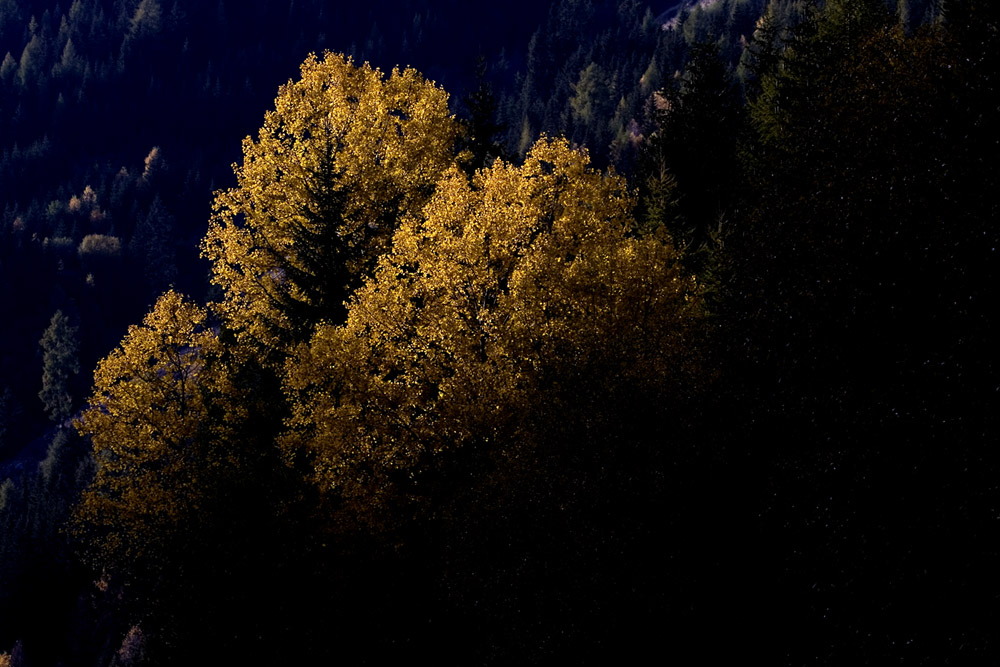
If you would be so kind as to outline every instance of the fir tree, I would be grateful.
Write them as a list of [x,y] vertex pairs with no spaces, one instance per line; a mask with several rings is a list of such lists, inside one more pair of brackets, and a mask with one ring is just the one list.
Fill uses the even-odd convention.
[[47,329],[39,342],[43,355],[43,368],[42,387],[39,396],[50,419],[60,424],[71,415],[73,409],[72,378],[80,372],[78,357],[77,327],[71,325],[68,317],[60,309],[53,316]]

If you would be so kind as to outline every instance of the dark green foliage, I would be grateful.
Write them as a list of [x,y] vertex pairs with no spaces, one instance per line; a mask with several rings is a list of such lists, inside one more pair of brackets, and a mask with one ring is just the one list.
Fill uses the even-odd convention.
[[[291,321],[303,323],[304,330],[297,332],[296,340],[303,340],[310,335],[313,323],[324,321],[340,322],[344,319],[346,310],[344,303],[374,266],[375,255],[365,256],[365,250],[370,247],[378,229],[392,224],[392,220],[382,219],[360,228],[356,238],[351,244],[336,231],[344,225],[344,204],[350,195],[346,192],[350,187],[338,186],[339,180],[334,156],[336,148],[334,139],[328,135],[323,142],[323,154],[316,172],[311,174],[306,187],[309,204],[304,206],[298,218],[291,220],[293,242],[301,260],[298,266],[289,265],[285,270],[288,278],[303,287],[304,300],[286,298],[282,308],[291,314]],[[359,275],[353,274],[349,267],[361,264],[365,267]]]
[[781,59],[783,44],[782,39],[784,27],[770,4],[767,12],[761,15],[754,30],[747,38],[747,45],[741,57],[738,71],[744,88],[745,97],[749,100],[754,100],[760,93],[761,81],[766,77],[775,74]]
[[134,263],[136,272],[141,272],[146,282],[149,297],[154,298],[165,291],[176,282],[178,275],[175,248],[175,222],[158,195],[153,200],[146,216],[138,222],[128,247],[129,258]]
[[[685,254],[687,268],[695,274],[701,274],[710,268],[712,253],[725,220],[735,202],[739,177],[737,157],[737,146],[743,123],[743,111],[734,77],[719,55],[718,48],[712,44],[699,44],[692,49],[689,61],[678,84],[662,90],[656,114],[657,127],[646,146],[645,186],[650,189],[645,199],[653,204],[646,210],[647,224],[662,224]],[[676,200],[676,206],[664,206],[664,198]]]
[[466,134],[464,140],[472,154],[468,167],[471,172],[491,165],[497,158],[506,158],[506,152],[498,140],[505,129],[498,117],[499,108],[494,89],[487,76],[489,68],[485,59],[480,55],[476,65],[476,87],[462,100],[468,112],[468,119],[464,129]]
[[73,377],[80,372],[78,353],[77,328],[71,325],[67,316],[61,311],[56,311],[39,343],[42,350],[43,363],[42,386],[39,396],[50,419],[58,423],[64,421],[72,414],[74,402],[71,390]]
[[[992,249],[996,247],[995,202],[996,141],[983,125],[996,123],[996,108],[986,109],[982,101],[995,95],[995,68],[972,64],[997,50],[996,38],[969,41],[957,30],[928,25],[908,35],[881,1],[831,0],[822,12],[789,32],[777,67],[770,67],[750,108],[756,138],[745,145],[747,188],[739,217],[724,236],[723,318],[728,349],[726,389],[742,429],[733,445],[747,448],[745,468],[770,480],[772,497],[761,496],[761,527],[770,546],[755,565],[794,610],[815,609],[806,615],[771,608],[775,625],[803,638],[799,647],[787,646],[787,660],[810,660],[819,651],[826,661],[885,662],[907,654],[891,642],[912,637],[913,657],[943,659],[960,649],[987,656],[993,612],[938,619],[935,609],[979,607],[981,585],[995,590],[991,551],[975,528],[991,502],[983,480],[997,473],[998,462],[990,442],[996,421],[986,403],[995,369],[984,332],[996,326],[988,305],[996,299]],[[996,18],[981,15],[980,36],[995,30]]]

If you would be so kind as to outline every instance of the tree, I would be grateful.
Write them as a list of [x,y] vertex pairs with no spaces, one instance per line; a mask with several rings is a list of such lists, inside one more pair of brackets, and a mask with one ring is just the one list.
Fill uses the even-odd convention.
[[36,86],[40,84],[44,73],[43,69],[46,51],[47,47],[42,37],[38,34],[33,34],[30,40],[22,52],[19,64],[18,79],[22,87]]
[[440,173],[454,162],[453,149],[459,131],[447,107],[447,94],[413,70],[394,70],[388,75],[339,55],[327,54],[322,61],[311,55],[301,67],[301,80],[283,86],[257,137],[243,140],[244,163],[236,168],[238,187],[217,193],[211,225],[202,247],[204,255],[213,262],[213,280],[225,293],[224,314],[239,340],[271,356],[291,342],[305,340],[316,322],[343,320],[343,301],[372,269],[378,256],[385,251],[400,220],[419,211],[428,198]]
[[142,664],[145,652],[145,639],[140,625],[133,625],[123,639],[122,644],[117,653],[113,664],[117,667],[128,667],[138,664]]
[[576,131],[575,136],[583,145],[593,145],[596,150],[605,150],[609,141],[610,123],[614,110],[614,90],[601,66],[592,62],[580,71],[579,78],[572,86],[573,95],[569,99],[569,106]]
[[122,263],[122,243],[120,237],[104,234],[87,234],[81,241],[77,249],[81,267],[86,274],[86,282],[91,288],[96,287],[103,299],[110,299],[114,296],[116,291],[122,287],[122,283],[119,279],[119,273]]
[[266,380],[224,346],[206,310],[171,290],[161,296],[141,326],[132,326],[119,347],[97,365],[93,395],[75,426],[93,445],[96,474],[73,513],[72,528],[86,561],[99,573],[108,591],[107,597],[132,624],[141,618],[146,652],[169,664],[225,655],[249,660],[263,639],[289,633],[280,614],[289,607],[284,583],[302,575],[291,568],[305,559],[297,550],[312,535],[298,527],[289,508],[295,497],[295,482],[273,442],[281,408]]
[[82,240],[78,248],[78,253],[84,266],[88,268],[104,267],[118,260],[121,254],[121,240],[115,236],[99,234],[88,234]]
[[173,248],[174,236],[174,220],[158,195],[154,199],[146,216],[139,221],[129,243],[129,253],[133,261],[140,265],[150,294],[157,296],[173,284],[177,277],[176,256]]
[[760,92],[761,78],[774,74],[780,61],[781,53],[781,35],[783,27],[776,15],[775,5],[769,3],[766,9],[757,21],[753,32],[741,55],[737,73],[742,82],[746,98],[753,101]]
[[[470,181],[455,168],[447,173],[421,217],[410,217],[396,233],[391,252],[382,258],[373,279],[354,295],[345,325],[321,324],[309,345],[299,347],[288,365],[287,385],[294,414],[286,446],[308,450],[315,463],[315,479],[323,491],[340,499],[361,524],[375,529],[392,523],[394,512],[433,493],[433,479],[460,456],[495,460],[489,477],[508,475],[538,454],[537,449],[573,441],[559,424],[569,424],[574,434],[594,438],[602,418],[614,420],[616,408],[637,408],[641,397],[663,406],[688,379],[693,368],[691,340],[700,309],[697,284],[681,274],[670,241],[657,236],[636,239],[632,197],[623,178],[591,170],[586,153],[570,150],[566,141],[542,140],[530,152],[521,168],[499,162]],[[573,456],[590,457],[583,442]]]
[[[235,394],[214,361],[220,349],[218,337],[208,324],[206,310],[186,301],[173,290],[162,295],[141,326],[132,326],[120,347],[98,364],[93,395],[75,427],[91,439],[97,464],[96,477],[85,493],[74,517],[78,532],[84,536],[92,559],[103,568],[115,568],[156,556],[178,533],[179,527],[186,522],[197,524],[205,499],[211,496],[210,479],[235,461],[233,453],[226,450],[225,424],[213,417],[220,401]],[[227,405],[235,417],[240,415],[236,405]]]
[[79,373],[77,328],[71,325],[68,317],[58,310],[51,319],[49,325],[39,342],[43,355],[43,364],[42,387],[39,396],[50,419],[58,423],[64,421],[73,413],[73,397],[70,384],[73,376]]
[[158,0],[141,0],[134,14],[129,23],[129,28],[128,37],[134,39],[140,39],[145,37],[154,36],[160,31],[162,20],[162,11]]
[[67,40],[63,48],[59,62],[54,65],[52,69],[53,77],[57,78],[61,77],[74,78],[82,77],[86,67],[86,61],[80,57],[72,38],[70,36]]
[[[434,582],[438,605],[476,638],[455,652],[486,652],[494,640],[506,655],[535,655],[543,637],[560,636],[555,652],[571,654],[633,624],[632,608],[658,615],[662,588],[639,592],[624,583],[623,572],[649,582],[663,562],[648,560],[650,527],[661,525],[664,497],[658,481],[683,429],[682,397],[698,394],[701,300],[697,283],[681,271],[674,249],[662,232],[641,237],[631,213],[635,199],[623,178],[591,169],[586,152],[571,150],[566,140],[542,140],[531,149],[522,167],[498,162],[470,179],[457,168],[446,173],[420,217],[411,217],[400,227],[371,280],[355,293],[344,325],[321,324],[309,344],[297,347],[285,368],[290,432],[281,440],[291,459],[308,462],[338,544],[374,544],[375,554],[396,553],[431,567],[416,576]],[[393,600],[407,604],[406,593],[393,592]],[[580,609],[601,609],[590,619]],[[486,595],[482,572],[489,572]]]
[[16,62],[9,51],[8,51],[0,64],[0,82],[7,84],[13,80],[13,76],[17,73],[18,69],[17,60]]
[[497,138],[506,129],[497,121],[498,105],[492,86],[487,79],[487,64],[485,58],[480,54],[476,67],[476,89],[469,93],[463,100],[469,114],[465,127],[465,142],[472,155],[468,168],[471,172],[490,165],[495,159],[504,157],[504,148],[498,143]]
[[[663,224],[685,255],[686,268],[702,276],[711,268],[709,252],[714,245],[722,219],[732,206],[737,178],[737,145],[742,123],[742,111],[734,78],[721,58],[715,44],[699,44],[692,47],[691,56],[677,87],[663,90],[664,108],[657,113],[657,129],[647,146],[644,200],[647,204],[647,216],[653,224]],[[676,200],[676,206],[663,206],[671,200]]]
[[[747,457],[788,501],[762,500],[772,518],[758,524],[774,550],[761,555],[761,564],[812,551],[799,567],[809,579],[784,570],[780,579],[803,592],[813,586],[830,591],[820,613],[767,614],[809,641],[782,649],[802,662],[820,642],[829,646],[873,621],[849,621],[831,634],[809,635],[828,618],[856,619],[872,596],[889,601],[875,621],[890,634],[902,631],[924,635],[924,655],[951,655],[959,643],[985,654],[990,623],[974,612],[928,622],[934,610],[976,597],[993,571],[991,550],[978,540],[977,505],[998,470],[989,379],[997,376],[986,332],[994,330],[996,219],[996,104],[984,105],[995,97],[996,66],[977,71],[977,60],[996,58],[996,23],[981,16],[974,24],[992,37],[965,52],[951,50],[963,41],[951,26],[935,23],[906,32],[881,0],[827,0],[823,10],[791,30],[778,64],[762,77],[760,96],[749,105],[756,137],[746,154],[750,181],[740,220],[726,239],[726,303],[721,313],[730,356],[725,362],[734,440],[767,444]],[[851,498],[866,494],[871,510],[862,517],[844,505],[838,510],[811,500],[846,493]],[[875,555],[882,558],[902,585],[861,582]],[[829,526],[840,526],[859,549],[839,548],[830,560]],[[889,662],[894,649],[862,645],[862,661]],[[943,525],[950,535],[923,542],[914,535],[931,534]],[[828,474],[830,459],[849,473],[834,481]],[[937,544],[957,542],[964,546],[942,556]],[[996,3],[960,2],[954,6],[996,9]],[[954,502],[942,515],[941,497]]]
[[164,23],[162,10],[158,0],[141,0],[128,24],[128,29],[124,36],[120,51],[120,66],[124,66],[126,60],[137,46],[144,43],[148,44],[157,38],[161,31]]

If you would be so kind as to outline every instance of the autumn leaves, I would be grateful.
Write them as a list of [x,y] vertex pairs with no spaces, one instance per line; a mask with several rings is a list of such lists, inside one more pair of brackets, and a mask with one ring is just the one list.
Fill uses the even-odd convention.
[[301,67],[301,80],[281,87],[274,111],[268,113],[256,140],[244,140],[244,164],[236,166],[238,187],[217,193],[214,215],[202,249],[213,265],[213,280],[226,294],[222,309],[239,342],[258,347],[275,362],[284,358],[283,347],[306,338],[317,321],[342,318],[342,304],[388,248],[398,221],[421,210],[443,170],[456,161],[452,151],[459,128],[447,108],[447,94],[411,69],[394,71],[387,76],[365,64],[357,68],[349,59],[331,54],[321,62],[312,56]]
[[[701,316],[699,287],[681,272],[672,244],[663,233],[641,233],[632,216],[633,195],[623,178],[591,169],[585,152],[571,149],[565,140],[541,139],[520,166],[501,162],[468,177],[454,148],[459,127],[448,111],[446,93],[410,69],[387,75],[337,55],[305,61],[300,80],[283,87],[257,138],[244,140],[244,164],[236,166],[238,187],[219,192],[203,249],[224,298],[204,311],[169,291],[98,370],[94,397],[79,426],[93,438],[100,469],[79,516],[85,526],[103,524],[106,504],[122,504],[115,517],[174,516],[179,501],[211,503],[211,484],[193,491],[194,479],[212,479],[212,470],[238,468],[247,448],[279,447],[289,465],[307,461],[312,480],[348,525],[377,532],[438,502],[434,485],[471,453],[502,479],[547,448],[564,452],[569,430],[575,444],[585,448],[594,428],[612,423],[621,404],[668,404],[698,361],[693,351]],[[242,428],[256,405],[274,416],[267,429]],[[235,378],[252,366],[275,381],[250,388]],[[117,544],[140,525],[103,526]],[[464,476],[465,486],[484,482]]]

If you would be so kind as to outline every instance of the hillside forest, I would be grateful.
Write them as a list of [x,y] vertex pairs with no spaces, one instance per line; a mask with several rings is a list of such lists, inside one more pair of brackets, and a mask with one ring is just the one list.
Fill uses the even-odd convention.
[[1000,8],[988,0],[555,0],[480,6],[454,0],[377,0],[357,6],[311,0],[0,0],[0,667],[431,662],[442,665],[724,663],[756,654],[767,664],[988,664],[998,660],[1000,469],[997,435],[996,303]]

